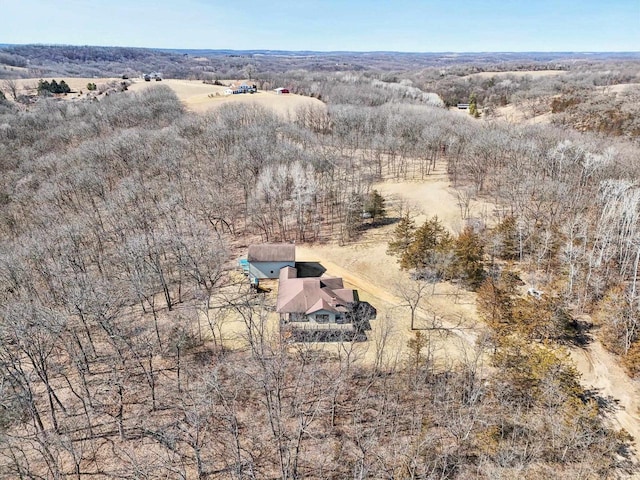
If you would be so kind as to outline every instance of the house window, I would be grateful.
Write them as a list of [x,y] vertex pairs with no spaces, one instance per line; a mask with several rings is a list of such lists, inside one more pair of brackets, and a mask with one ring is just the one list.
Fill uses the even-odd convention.
[[290,321],[295,322],[306,322],[308,321],[308,317],[303,313],[291,313],[289,319]]
[[315,319],[316,317],[316,322],[321,323],[328,323],[329,321],[329,315],[327,314],[316,314]]
[[347,323],[347,321],[344,315],[342,314],[336,314],[336,315],[335,319],[336,323],[341,324]]

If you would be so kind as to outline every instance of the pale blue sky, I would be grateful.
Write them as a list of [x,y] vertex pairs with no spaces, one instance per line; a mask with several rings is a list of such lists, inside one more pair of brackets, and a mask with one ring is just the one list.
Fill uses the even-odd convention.
[[0,8],[3,18],[0,24],[0,43],[29,43],[218,49],[245,49],[391,51],[430,52],[527,51],[640,51],[640,0],[402,0],[314,1],[188,0],[0,0]]

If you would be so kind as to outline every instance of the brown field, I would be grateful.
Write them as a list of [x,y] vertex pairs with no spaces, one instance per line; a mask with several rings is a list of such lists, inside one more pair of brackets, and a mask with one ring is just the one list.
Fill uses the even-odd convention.
[[636,91],[640,90],[640,83],[629,83],[625,84],[617,84],[600,87],[598,87],[598,90],[604,93],[624,93],[629,91],[636,90]]
[[[129,90],[136,92],[158,85],[165,85],[170,87],[180,99],[188,110],[196,112],[204,112],[228,103],[242,103],[259,105],[272,110],[285,119],[294,118],[299,106],[325,106],[320,100],[295,94],[278,95],[272,91],[260,91],[254,94],[225,95],[224,92],[228,87],[205,84],[196,80],[187,80],[167,79],[160,82],[153,81],[149,82],[137,78],[128,80],[133,83],[129,86]],[[88,96],[87,84],[91,82],[96,84],[99,92],[101,87],[112,83],[119,84],[123,80],[119,78],[83,78],[65,77],[63,78],[55,78],[58,82],[63,79],[74,93],[62,97],[71,100]],[[34,94],[39,78],[15,80],[24,93]],[[46,80],[52,80],[47,76]]]
[[552,115],[551,111],[540,114],[534,115],[529,111],[522,107],[514,105],[507,105],[503,107],[496,108],[494,114],[491,119],[501,120],[509,123],[524,124],[549,124],[551,121]]
[[[551,110],[534,116],[531,111],[522,107],[511,104],[503,107],[499,107],[495,109],[493,114],[489,117],[481,116],[479,120],[486,121],[501,121],[514,124],[550,124],[552,116]],[[457,115],[470,116],[468,110],[459,110],[457,107],[453,106],[447,110]]]
[[284,118],[293,118],[297,109],[302,106],[307,105],[325,106],[322,102],[316,99],[294,94],[278,95],[272,91],[259,91],[254,94],[225,95],[224,91],[229,87],[205,84],[200,81],[167,79],[162,82],[145,82],[138,79],[129,89],[133,91],[139,91],[157,83],[167,84],[184,103],[187,109],[197,112],[204,112],[228,103],[241,103],[259,105],[272,110]]
[[[74,93],[68,94],[65,98],[71,98],[78,97],[81,90],[85,95],[87,92],[87,84],[91,82],[96,84],[97,86],[111,82],[120,82],[123,80],[116,78],[98,78],[76,77],[41,77],[42,79],[50,81],[54,78],[57,82],[64,80],[69,86]],[[36,94],[36,88],[40,78],[29,78],[27,79],[16,79],[15,81],[25,94]]]

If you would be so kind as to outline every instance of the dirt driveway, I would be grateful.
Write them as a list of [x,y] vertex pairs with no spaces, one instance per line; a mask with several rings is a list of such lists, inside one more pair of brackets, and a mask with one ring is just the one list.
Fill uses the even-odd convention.
[[[388,226],[369,231],[356,245],[339,246],[334,244],[297,246],[297,256],[300,260],[317,261],[327,268],[327,274],[341,277],[352,287],[358,289],[363,300],[368,301],[382,313],[374,323],[368,344],[374,345],[363,354],[364,359],[370,361],[376,357],[376,347],[391,328],[391,345],[394,352],[407,352],[407,341],[412,337],[409,311],[397,290],[406,274],[400,271],[395,259],[386,254],[386,246],[394,226]],[[598,340],[594,340],[586,349],[570,348],[569,352],[581,377],[581,382],[585,388],[594,389],[601,395],[610,398],[615,409],[610,418],[614,425],[624,429],[636,439],[640,439],[640,384],[627,376],[615,357],[606,351]],[[447,362],[469,356],[485,326],[478,320],[474,293],[458,290],[450,284],[437,284],[436,295],[428,295],[418,313],[422,325],[429,324],[434,312],[445,327],[449,327],[448,334],[431,337],[437,355]],[[442,171],[438,169],[435,174],[420,182],[385,182],[374,186],[388,198],[410,201],[421,214],[416,218],[417,224],[425,218],[436,214],[451,231],[460,231],[462,222],[455,194]],[[493,205],[477,201],[472,206],[472,214],[487,218],[489,224]]]

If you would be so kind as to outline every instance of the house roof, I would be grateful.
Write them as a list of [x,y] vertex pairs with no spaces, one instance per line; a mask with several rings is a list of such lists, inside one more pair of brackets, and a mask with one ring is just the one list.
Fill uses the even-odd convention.
[[303,313],[310,314],[321,310],[333,312],[347,312],[347,304],[354,302],[354,290],[344,289],[342,278],[328,277],[296,278],[294,268],[287,267],[280,270],[280,274],[276,309],[277,313]]
[[249,262],[277,262],[282,261],[291,262],[295,262],[295,244],[279,243],[277,244],[267,244],[253,245],[249,246],[247,258]]

